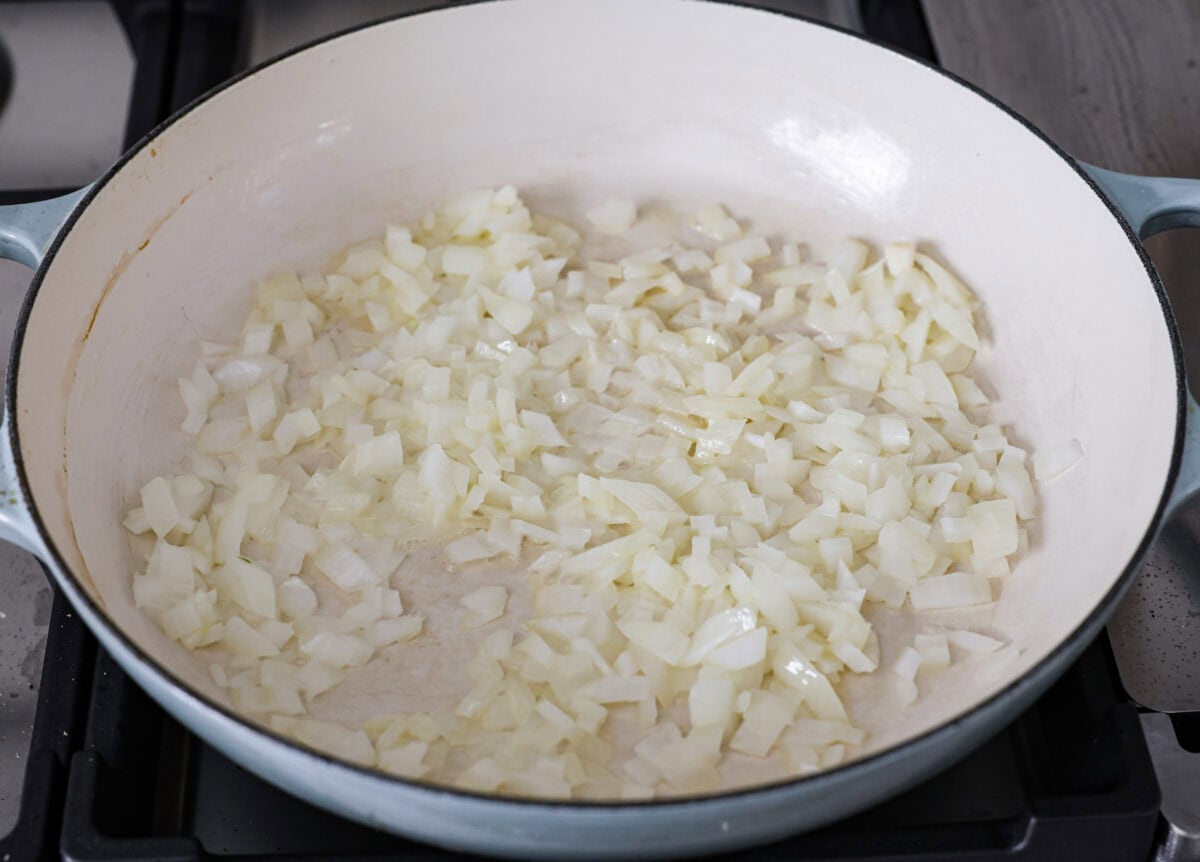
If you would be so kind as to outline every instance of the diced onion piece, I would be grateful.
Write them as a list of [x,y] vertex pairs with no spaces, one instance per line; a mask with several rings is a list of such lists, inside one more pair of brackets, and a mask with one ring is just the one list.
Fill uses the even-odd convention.
[[378,582],[378,576],[362,558],[347,547],[340,545],[326,545],[313,559],[314,565],[344,592],[355,592]]
[[429,748],[428,744],[420,742],[411,742],[406,745],[396,748],[385,749],[379,752],[378,763],[379,767],[387,772],[414,779],[421,777],[430,771],[431,767],[423,762],[425,756]]
[[486,288],[480,288],[480,295],[487,311],[508,333],[519,335],[532,323],[534,315],[534,307],[528,303],[524,303],[496,293]]
[[956,630],[947,633],[948,642],[952,645],[967,652],[979,654],[991,654],[1005,645],[1002,641],[968,630]]
[[420,634],[424,625],[424,618],[419,615],[409,615],[400,618],[377,620],[368,627],[365,634],[365,638],[373,647],[380,648],[393,644],[411,640]]
[[702,674],[693,685],[688,696],[689,716],[693,727],[715,726],[725,727],[733,718],[736,687],[732,676],[720,674]]
[[580,695],[601,704],[644,701],[650,697],[649,681],[643,676],[604,676],[580,689]]
[[895,242],[885,245],[884,252],[887,268],[891,275],[895,276],[913,267],[915,260],[915,247],[912,243],[902,242]]
[[911,647],[905,647],[901,652],[892,666],[892,672],[905,680],[912,681],[921,665],[921,654],[915,649]]
[[226,562],[219,571],[218,579],[223,589],[227,591],[231,599],[246,610],[266,618],[274,618],[276,614],[276,588],[271,576],[265,571],[241,558],[234,558]]
[[792,721],[794,708],[786,699],[779,695],[768,691],[757,690],[752,693],[751,701],[741,724],[729,743],[729,749],[762,758],[767,755],[784,729]]
[[223,631],[222,644],[235,655],[249,657],[262,657],[278,655],[279,649],[268,639],[253,628],[240,617],[235,616],[227,619],[224,624]]
[[777,650],[771,667],[776,678],[799,693],[805,703],[817,718],[843,722],[847,720],[845,710],[828,677],[822,673],[794,645],[785,645]]
[[142,488],[141,494],[143,518],[159,538],[166,536],[180,521],[182,517],[175,503],[170,482],[161,476],[152,480]]
[[303,719],[297,723],[293,732],[300,741],[313,748],[361,765],[373,765],[375,761],[375,752],[370,740],[362,730],[350,730],[335,724],[308,719]]
[[965,572],[952,572],[944,575],[929,577],[921,580],[910,592],[910,599],[914,608],[921,610],[939,608],[967,607],[992,602],[991,589],[986,576]]
[[495,556],[500,552],[489,542],[487,531],[480,531],[473,534],[462,537],[447,544],[445,548],[446,558],[455,566],[487,559]]
[[294,619],[305,619],[315,615],[318,608],[318,599],[311,587],[303,580],[297,577],[290,577],[280,584],[277,590],[279,608],[288,617]]
[[740,670],[756,666],[766,659],[767,629],[757,628],[736,637],[708,653],[703,660],[708,665],[730,671]]
[[354,475],[380,477],[394,475],[404,467],[404,452],[402,438],[397,431],[390,431],[372,437],[354,446],[341,465]]
[[677,628],[664,623],[649,621],[618,622],[617,628],[634,644],[646,650],[669,665],[679,665],[689,646],[689,637]]
[[1081,443],[1075,439],[1071,439],[1045,449],[1035,452],[1033,456],[1034,474],[1038,480],[1047,481],[1058,477],[1075,465],[1083,456],[1083,449]]
[[725,242],[735,238],[741,234],[741,227],[719,203],[703,206],[693,217],[693,224],[700,232],[718,241]]
[[947,668],[950,663],[950,658],[947,635],[938,634],[920,634],[915,637],[913,646],[920,656],[920,670],[926,672],[938,672]]
[[273,434],[273,438],[280,454],[285,455],[292,451],[296,444],[319,434],[321,430],[321,426],[314,413],[309,407],[286,414],[278,423]]
[[901,676],[897,676],[893,678],[893,684],[901,706],[907,706],[912,704],[918,697],[918,690],[915,681]]
[[152,528],[145,514],[145,510],[140,506],[129,511],[122,523],[125,528],[134,534],[141,534],[150,531]]
[[268,379],[259,383],[248,392],[246,396],[247,413],[251,429],[257,434],[263,431],[269,423],[275,419],[278,411],[278,404],[272,383]]
[[633,226],[637,218],[637,210],[636,205],[633,201],[622,199],[611,199],[589,210],[586,214],[588,221],[601,232],[609,234],[619,234],[623,233]]
[[459,602],[466,608],[467,612],[464,616],[464,625],[472,628],[481,626],[500,618],[504,613],[508,597],[507,590],[500,586],[484,586],[462,597]]
[[1003,558],[1016,551],[1019,543],[1015,505],[1011,498],[977,503],[967,509],[966,516],[971,525],[971,541],[975,556],[981,560],[994,560]]
[[320,632],[301,644],[299,651],[331,668],[357,667],[365,664],[374,651],[369,643],[356,636],[329,632]]

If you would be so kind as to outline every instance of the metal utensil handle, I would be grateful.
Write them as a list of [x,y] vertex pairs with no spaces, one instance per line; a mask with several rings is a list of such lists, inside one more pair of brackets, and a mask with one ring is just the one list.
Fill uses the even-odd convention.
[[56,234],[88,190],[89,186],[62,196],[40,201],[14,205],[0,206],[0,257],[20,262],[32,268],[39,266]]
[[[1200,227],[1200,180],[1190,179],[1150,177],[1115,172],[1081,162],[1080,166],[1087,172],[1109,199],[1121,211],[1141,240],[1168,229],[1182,227]],[[1180,471],[1167,508],[1168,518],[1176,513],[1185,502],[1200,492],[1200,408],[1189,390],[1186,396],[1186,429]]]

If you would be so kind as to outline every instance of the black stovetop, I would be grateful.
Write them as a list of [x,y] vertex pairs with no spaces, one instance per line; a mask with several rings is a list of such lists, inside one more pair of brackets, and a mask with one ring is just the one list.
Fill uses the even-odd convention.
[[[151,702],[97,645],[61,597],[56,595],[18,822],[0,841],[1,862],[60,858],[74,860],[449,860],[460,856],[376,832],[316,809],[265,784],[192,736]],[[825,829],[731,857],[760,860],[954,860],[1148,860],[1159,819],[1159,792],[1136,710],[1122,691],[1103,636],[1033,708],[960,763],[899,797]],[[237,0],[113,0],[138,62],[127,129],[130,144],[170,113],[237,70],[243,7]],[[916,0],[861,0],[857,15],[867,33],[934,59]],[[787,10],[789,0],[765,0],[760,4]]]

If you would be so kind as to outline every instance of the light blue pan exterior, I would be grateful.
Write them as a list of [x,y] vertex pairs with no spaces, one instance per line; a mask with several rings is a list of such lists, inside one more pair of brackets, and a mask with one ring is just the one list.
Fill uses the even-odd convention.
[[[67,571],[45,535],[15,453],[21,450],[6,418],[0,448],[0,537],[38,554],[82,618],[120,665],[168,712],[230,758],[278,786],[343,816],[448,848],[514,858],[672,858],[734,850],[821,826],[903,791],[965,755],[1027,708],[1078,656],[1097,635],[1128,588],[1160,523],[1200,488],[1200,422],[1194,421],[1196,406],[1186,391],[1181,354],[1161,285],[1149,268],[1145,289],[1157,291],[1164,304],[1176,359],[1181,412],[1172,469],[1156,518],[1135,559],[1097,609],[1055,653],[978,708],[903,745],[808,778],[751,790],[693,799],[624,804],[545,803],[497,798],[430,787],[339,762],[242,722],[235,715],[187,690],[116,629]],[[1131,241],[1168,227],[1200,224],[1200,181],[1133,177],[1079,165],[1097,189],[1097,206],[1107,206],[1125,225]],[[0,207],[0,255],[39,269],[16,336],[5,407],[12,411],[25,323],[43,273],[53,264],[55,235],[69,231],[78,212],[88,205],[90,188],[63,197],[28,205]],[[119,162],[97,187],[122,168]]]

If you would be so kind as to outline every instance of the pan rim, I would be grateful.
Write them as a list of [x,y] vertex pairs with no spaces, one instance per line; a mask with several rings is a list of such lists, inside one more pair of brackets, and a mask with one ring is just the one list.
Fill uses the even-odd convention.
[[[841,765],[812,774],[708,794],[639,800],[563,800],[489,794],[405,778],[333,757],[265,727],[196,691],[145,651],[119,628],[81,583],[56,546],[40,514],[27,477],[20,443],[17,393],[21,354],[32,310],[45,277],[66,237],[97,194],[135,157],[168,129],[200,106],[260,72],[315,47],[376,26],[383,26],[408,18],[472,6],[497,5],[508,0],[453,0],[437,8],[403,12],[340,30],[305,43],[243,71],[197,97],[150,130],[97,179],[56,234],[25,295],[14,331],[4,397],[10,446],[18,484],[38,536],[51,560],[50,573],[76,605],[83,604],[110,636],[151,673],[201,707],[310,759],[378,781],[398,784],[412,790],[485,804],[493,808],[545,809],[580,812],[623,812],[686,808],[774,795],[804,787],[817,787],[836,778],[847,782],[901,756],[907,748],[923,748],[953,735],[958,728],[978,715],[993,711],[1023,690],[1044,688],[1063,671],[1055,669],[1060,650],[1051,651],[1021,675],[980,702],[913,737]],[[1187,385],[1182,343],[1166,291],[1143,246],[1125,218],[1078,162],[1025,117],[965,79],[904,50],[877,41],[861,33],[795,13],[752,6],[745,0],[674,0],[681,6],[700,3],[728,6],[798,22],[848,36],[929,70],[966,89],[1016,122],[1059,157],[1082,179],[1121,227],[1142,264],[1164,317],[1176,374],[1176,412],[1173,451],[1160,499],[1146,530],[1130,558],[1103,597],[1061,643],[1073,645],[1086,636],[1094,637],[1133,581],[1162,524],[1180,469],[1185,431]]]

